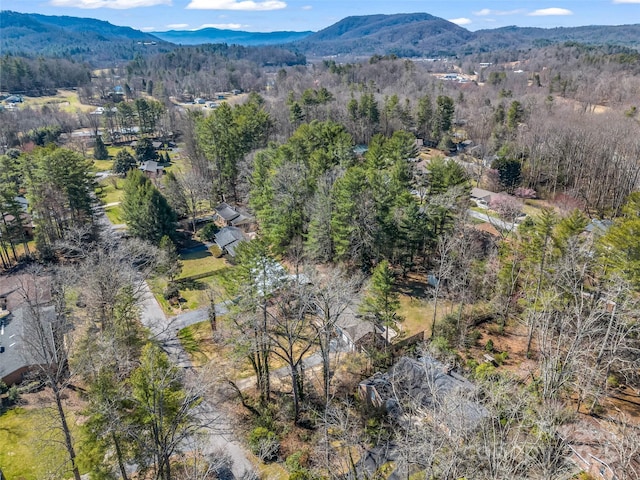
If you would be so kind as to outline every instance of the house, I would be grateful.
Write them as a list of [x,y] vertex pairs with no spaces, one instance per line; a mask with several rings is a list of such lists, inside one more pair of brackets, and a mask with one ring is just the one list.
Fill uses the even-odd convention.
[[[49,277],[35,277],[28,275],[8,275],[0,277],[0,380],[9,386],[21,381],[26,373],[37,364],[25,349],[25,339],[29,330],[28,326],[33,314],[33,309],[37,309],[39,319],[45,328],[45,334],[53,344],[53,336],[52,323],[56,317],[54,306],[48,306],[52,300],[50,281]],[[33,308],[26,303],[25,298],[29,298],[34,303]],[[51,351],[56,352],[53,347]]]
[[429,355],[418,358],[403,357],[386,373],[379,372],[359,385],[359,394],[371,406],[383,409],[397,421],[433,421],[449,432],[466,430],[475,428],[488,414],[487,410],[473,399],[477,388],[472,383]]
[[235,257],[235,250],[240,243],[247,241],[243,232],[239,228],[231,226],[227,226],[218,231],[215,236],[214,239],[215,244],[224,252],[228,253],[231,257]]
[[246,232],[250,231],[255,222],[253,218],[238,211],[233,207],[224,202],[215,207],[216,215],[215,222],[223,226],[231,226],[239,228]]
[[200,104],[202,105],[206,103],[206,100],[203,98],[199,97],[194,100],[195,105],[196,104]]
[[146,176],[151,179],[161,177],[163,173],[164,167],[158,165],[158,162],[150,160],[144,162],[139,168],[143,173]]
[[32,319],[33,312],[31,307],[23,306],[5,314],[0,320],[0,380],[7,385],[11,385],[21,382],[29,371],[40,364],[29,351],[28,344],[30,332],[29,322],[38,321],[42,322],[43,330],[47,341],[51,343],[52,347],[46,350],[54,357],[49,360],[54,363],[57,361],[54,345],[53,325],[56,319],[55,306],[34,307],[38,309],[38,319]]
[[497,194],[493,192],[486,190],[478,188],[473,188],[470,195],[472,200],[474,200],[478,206],[487,207],[491,201]]
[[589,234],[596,236],[600,236],[606,234],[609,229],[613,224],[613,221],[608,219],[598,220],[600,219],[592,219],[589,224],[585,227],[584,231]]
[[371,346],[383,348],[386,343],[385,336],[385,330],[377,326],[371,321],[356,312],[353,306],[349,306],[344,310],[335,323],[335,329],[341,347],[349,351],[363,351],[366,347]]
[[5,103],[10,104],[22,103],[24,101],[23,100],[22,96],[18,95],[11,95],[4,100]]

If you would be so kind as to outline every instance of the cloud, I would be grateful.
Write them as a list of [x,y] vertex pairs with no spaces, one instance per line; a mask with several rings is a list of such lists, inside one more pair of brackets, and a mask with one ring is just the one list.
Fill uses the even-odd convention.
[[142,27],[138,30],[145,32],[152,32],[157,30],[155,29],[157,28],[148,26],[146,27]]
[[249,25],[236,24],[232,23],[227,23],[225,24],[204,24],[199,27],[192,29],[192,31],[195,31],[207,28],[225,29],[234,30],[249,27]]
[[181,23],[177,24],[170,24],[166,25],[166,28],[173,29],[178,29],[178,30],[182,29],[186,29],[189,25],[189,24],[184,23]]
[[310,5],[306,5],[301,7],[303,11],[304,10],[311,10],[314,8]]
[[640,4],[640,0],[613,0],[612,4]]
[[187,5],[186,9],[217,10],[229,10],[252,11],[263,11],[283,9],[287,7],[286,2],[279,0],[265,0],[261,1],[247,0],[193,0]]
[[468,18],[460,17],[462,18],[449,19],[448,21],[455,24],[460,25],[467,25],[472,23],[472,20]]
[[531,12],[526,15],[531,16],[562,16],[571,15],[574,13],[570,10],[562,8],[552,7],[553,8],[539,9]]
[[160,5],[172,5],[172,0],[51,0],[50,5],[58,7],[71,7],[87,9],[105,8],[118,9],[127,9],[141,7],[148,7]]
[[478,11],[472,12],[477,16],[486,16],[490,15],[501,16],[514,15],[521,14],[526,11],[522,9],[508,10],[494,10],[485,8]]

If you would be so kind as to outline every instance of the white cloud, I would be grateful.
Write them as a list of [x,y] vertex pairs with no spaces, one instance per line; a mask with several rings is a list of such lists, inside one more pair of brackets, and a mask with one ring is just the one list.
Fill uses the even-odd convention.
[[245,25],[232,23],[227,23],[225,24],[204,24],[199,27],[192,29],[192,31],[195,31],[207,28],[225,29],[234,30],[249,27],[249,25]]
[[472,23],[472,20],[468,18],[460,17],[462,18],[448,19],[449,22],[459,25],[467,25]]
[[138,30],[145,32],[152,32],[157,30],[155,29],[157,28],[148,26],[146,27],[142,27]]
[[314,8],[310,5],[306,5],[301,7],[303,11],[304,10],[311,10]]
[[528,16],[562,16],[571,15],[574,13],[570,10],[562,8],[552,7],[553,8],[539,9],[529,13],[528,12]]
[[127,9],[141,7],[148,7],[160,5],[172,5],[172,0],[51,0],[49,5],[61,7],[71,7],[87,9],[105,8],[120,9]]
[[190,25],[185,23],[180,23],[178,24],[170,24],[166,25],[166,28],[173,29],[185,29]]
[[219,10],[229,10],[252,11],[263,11],[283,9],[287,7],[287,5],[284,1],[278,0],[265,0],[261,1],[247,0],[193,0],[187,5],[186,9]]
[[640,4],[640,0],[613,0],[613,2],[611,3],[618,4]]
[[508,10],[494,10],[485,8],[480,10],[472,13],[477,16],[486,16],[490,15],[501,16],[514,15],[521,14],[526,11],[522,9]]

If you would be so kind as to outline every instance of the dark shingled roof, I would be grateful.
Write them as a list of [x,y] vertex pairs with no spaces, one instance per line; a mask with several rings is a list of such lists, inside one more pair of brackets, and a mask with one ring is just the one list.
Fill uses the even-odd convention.
[[239,244],[246,240],[246,239],[242,231],[236,227],[231,226],[223,228],[218,232],[216,234],[214,240],[221,250],[226,250],[231,256],[235,256],[235,250]]
[[216,213],[223,219],[227,222],[230,222],[240,216],[238,212],[226,203],[222,203],[215,207]]

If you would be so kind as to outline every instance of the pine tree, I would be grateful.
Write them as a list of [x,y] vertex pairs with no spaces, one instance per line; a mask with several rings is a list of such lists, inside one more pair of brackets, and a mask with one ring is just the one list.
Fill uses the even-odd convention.
[[394,274],[387,260],[383,260],[374,268],[370,282],[367,296],[365,298],[362,305],[362,311],[373,315],[378,325],[386,327],[386,341],[389,342],[389,328],[395,327],[400,322],[404,319],[396,313],[400,306],[399,295],[394,288]]
[[128,171],[137,167],[137,163],[133,156],[129,152],[128,150],[123,149],[118,152],[114,161],[112,168],[112,172],[121,176],[125,176]]
[[95,160],[105,160],[109,158],[109,154],[107,149],[103,141],[101,136],[97,136],[95,141],[94,156]]

